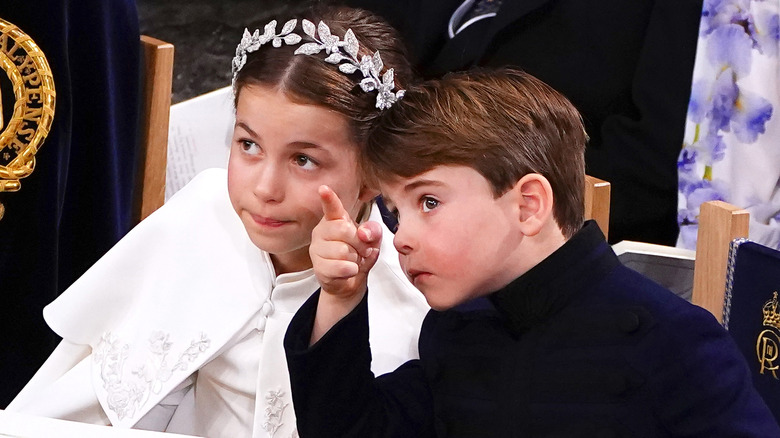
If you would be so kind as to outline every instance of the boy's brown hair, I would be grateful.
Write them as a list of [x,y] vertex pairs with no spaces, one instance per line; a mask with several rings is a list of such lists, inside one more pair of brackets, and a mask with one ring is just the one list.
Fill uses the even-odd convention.
[[579,113],[567,99],[540,80],[519,70],[502,69],[455,73],[411,87],[403,99],[386,112],[370,135],[365,156],[377,180],[413,177],[441,165],[463,165],[473,168],[488,180],[496,197],[501,196],[526,174],[535,173],[543,175],[551,184],[554,198],[553,217],[565,236],[570,237],[582,226],[584,209],[584,152],[587,139]]

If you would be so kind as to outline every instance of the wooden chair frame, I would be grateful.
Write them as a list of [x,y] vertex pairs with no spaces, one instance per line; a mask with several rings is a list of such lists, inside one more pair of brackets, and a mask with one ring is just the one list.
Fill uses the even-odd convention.
[[611,186],[609,182],[587,175],[585,176],[584,219],[592,219],[596,221],[603,233],[605,237],[608,237],[609,226],[610,204]]
[[136,186],[141,188],[134,195],[134,223],[139,222],[165,203],[165,184],[166,174],[168,133],[172,87],[174,46],[158,39],[143,35],[140,40],[144,64],[143,71],[143,92],[141,113],[140,150],[139,164],[136,176]]
[[731,241],[737,238],[747,238],[749,230],[749,213],[745,210],[721,201],[709,201],[701,205],[700,209],[696,256],[694,270],[694,282],[692,296],[692,302],[711,312],[718,320],[722,322],[729,250]]

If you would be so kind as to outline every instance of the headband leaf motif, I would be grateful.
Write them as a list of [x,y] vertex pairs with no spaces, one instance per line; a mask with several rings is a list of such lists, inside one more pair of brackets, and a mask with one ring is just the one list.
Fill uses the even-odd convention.
[[[339,71],[348,75],[360,71],[364,78],[358,83],[364,92],[377,91],[376,108],[383,110],[391,107],[395,102],[403,97],[405,90],[394,91],[394,73],[392,68],[381,74],[384,67],[379,51],[358,58],[359,44],[352,30],[348,29],[342,42],[337,35],[332,35],[328,26],[322,21],[315,27],[314,22],[304,19],[302,23],[303,32],[315,41],[303,44],[295,50],[294,55],[316,55],[323,51],[328,55],[323,61],[338,66]],[[293,19],[286,22],[278,35],[276,31],[276,19],[266,24],[262,35],[256,30],[251,35],[246,28],[242,38],[236,49],[236,54],[232,62],[233,79],[234,87],[237,75],[246,63],[247,54],[257,51],[262,46],[270,42],[274,48],[279,48],[283,43],[287,45],[297,45],[302,41],[302,37],[294,32],[298,19]]]

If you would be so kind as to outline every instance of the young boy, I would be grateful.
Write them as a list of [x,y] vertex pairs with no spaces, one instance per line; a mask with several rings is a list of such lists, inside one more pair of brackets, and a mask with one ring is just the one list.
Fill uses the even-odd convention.
[[386,436],[727,437],[780,437],[780,429],[752,385],[744,360],[713,316],[621,265],[593,221],[582,225],[585,134],[578,113],[567,100],[534,77],[514,70],[456,74],[409,89],[403,100],[386,114],[369,142],[367,155],[384,192],[399,213],[399,226],[394,239],[404,271],[432,307],[420,335],[420,360],[409,361],[394,372],[375,378],[370,371],[365,277],[377,255],[378,225],[355,225],[328,187],[320,189],[325,216],[314,232],[310,252],[321,289],[297,313],[284,339],[300,436]]

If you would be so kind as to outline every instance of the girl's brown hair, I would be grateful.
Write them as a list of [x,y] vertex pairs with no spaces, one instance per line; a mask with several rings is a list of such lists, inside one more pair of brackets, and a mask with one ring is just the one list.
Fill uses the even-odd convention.
[[550,181],[554,195],[553,215],[564,235],[570,237],[581,227],[583,219],[584,175],[584,152],[587,139],[579,113],[568,100],[543,82],[524,72],[510,69],[458,73],[410,87],[404,98],[385,113],[370,136],[365,156],[377,179],[409,178],[441,165],[464,165],[475,169],[489,181],[496,197],[502,195],[527,173],[539,173]]
[[[403,44],[395,30],[381,18],[365,10],[342,7],[319,7],[299,16],[296,32],[305,38],[300,44],[276,48],[268,43],[256,51],[248,54],[246,63],[237,76],[235,82],[235,102],[239,99],[241,90],[248,85],[261,85],[277,88],[286,93],[289,99],[303,103],[319,105],[338,112],[348,118],[355,143],[362,148],[372,125],[381,112],[376,107],[376,92],[364,92],[359,85],[362,76],[359,72],[348,75],[340,72],[337,65],[326,63],[324,52],[313,55],[295,55],[294,51],[302,44],[306,43],[308,38],[300,29],[302,19],[307,19],[316,24],[322,21],[330,28],[331,33],[343,39],[347,29],[352,29],[359,43],[358,58],[379,51],[385,68],[394,70],[396,90],[405,88],[412,77],[412,71]],[[292,17],[280,20],[282,24]]]

